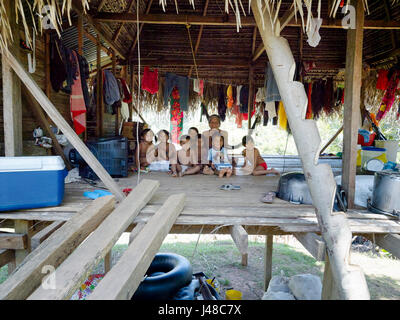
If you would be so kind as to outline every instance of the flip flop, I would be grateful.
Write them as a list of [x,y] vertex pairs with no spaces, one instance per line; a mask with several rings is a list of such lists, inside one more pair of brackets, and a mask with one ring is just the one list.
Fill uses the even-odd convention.
[[275,199],[276,193],[274,192],[269,192],[265,194],[265,196],[260,199],[261,202],[266,203],[273,203],[274,197]]
[[235,186],[231,184],[226,184],[224,185],[223,185],[219,188],[222,190],[239,190],[242,188],[239,186]]

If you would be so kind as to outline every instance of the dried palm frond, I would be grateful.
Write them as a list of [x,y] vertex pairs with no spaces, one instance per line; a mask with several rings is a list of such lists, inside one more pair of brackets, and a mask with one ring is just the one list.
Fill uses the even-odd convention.
[[[25,36],[25,40],[29,46],[32,46],[32,42],[31,27],[27,25],[24,9],[25,4],[29,11],[33,25],[34,32],[38,32],[35,21],[35,16],[37,15],[42,18],[39,20],[39,31],[42,31],[43,27],[41,19],[45,18],[49,19],[59,36],[61,32],[62,16],[67,13],[69,23],[72,24],[70,14],[72,7],[72,0],[62,0],[61,11],[59,4],[61,0],[33,0],[33,5],[30,5],[32,1],[26,0],[15,0],[14,3],[15,14],[16,14],[15,20],[18,24],[21,19],[24,28]],[[13,41],[12,31],[10,27],[9,19],[10,17],[4,5],[4,0],[0,0],[0,51],[8,47],[7,44]],[[82,6],[85,13],[89,8],[89,4],[90,0],[81,0]]]

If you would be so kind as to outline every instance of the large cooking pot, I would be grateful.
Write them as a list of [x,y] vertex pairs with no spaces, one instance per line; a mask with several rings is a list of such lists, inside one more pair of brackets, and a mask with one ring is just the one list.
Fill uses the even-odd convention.
[[312,205],[312,199],[304,174],[300,172],[287,172],[289,173],[282,174],[279,181],[277,197],[283,200],[298,204],[307,204]]
[[368,203],[368,207],[369,211],[376,213],[390,215],[399,218],[400,210],[400,173],[391,171],[381,171],[374,174],[374,183],[373,188],[372,199]]

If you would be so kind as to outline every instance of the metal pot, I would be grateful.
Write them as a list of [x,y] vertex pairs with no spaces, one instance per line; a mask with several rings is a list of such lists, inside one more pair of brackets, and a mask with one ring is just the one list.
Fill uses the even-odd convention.
[[381,171],[375,173],[374,178],[374,183],[372,197],[371,201],[368,202],[368,209],[372,212],[382,214],[390,215],[399,218],[400,214],[400,173],[391,171]]
[[277,197],[283,200],[298,204],[312,204],[311,195],[306,181],[303,173],[299,172],[290,172],[284,174],[280,177],[278,189]]

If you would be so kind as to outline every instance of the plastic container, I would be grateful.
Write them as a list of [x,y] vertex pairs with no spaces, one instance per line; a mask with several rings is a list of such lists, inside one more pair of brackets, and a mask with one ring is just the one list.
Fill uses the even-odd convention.
[[242,292],[239,292],[241,291],[230,289],[232,290],[228,290],[224,293],[226,294],[226,299],[229,300],[242,300]]
[[0,211],[4,211],[56,206],[60,205],[64,197],[64,180],[68,172],[65,168],[65,164],[60,156],[44,156],[42,157],[4,157],[0,158]]
[[362,147],[361,154],[361,167],[363,167],[365,162],[366,162],[371,159],[380,157],[383,153],[384,155],[386,151],[387,150],[383,148],[367,147]]
[[387,149],[386,150],[387,161],[397,162],[397,155],[399,147],[399,141],[397,140],[376,140],[375,143],[376,147],[383,148]]

